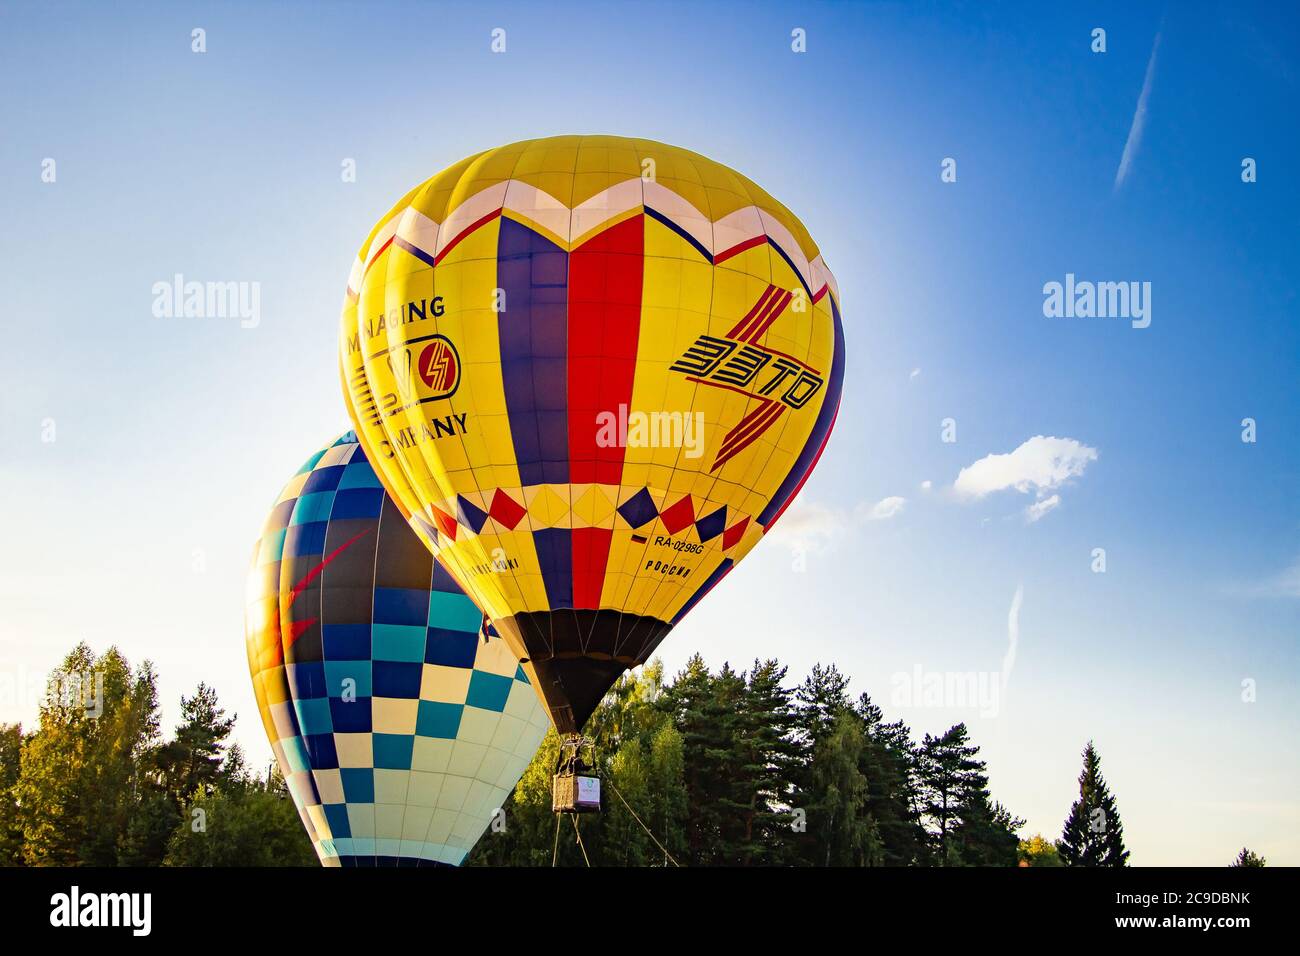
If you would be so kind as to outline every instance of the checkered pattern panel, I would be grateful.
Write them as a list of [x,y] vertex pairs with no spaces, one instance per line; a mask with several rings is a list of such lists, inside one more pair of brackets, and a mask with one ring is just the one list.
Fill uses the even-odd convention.
[[460,864],[531,760],[549,723],[515,656],[494,632],[483,632],[481,613],[419,541],[385,491],[350,431],[310,458],[275,500],[256,549],[248,586],[246,626],[250,669],[263,723],[302,820],[324,866]]

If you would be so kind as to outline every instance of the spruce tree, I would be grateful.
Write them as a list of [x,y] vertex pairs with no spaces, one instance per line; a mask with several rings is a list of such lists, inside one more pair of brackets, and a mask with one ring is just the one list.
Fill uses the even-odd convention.
[[1015,817],[999,803],[992,801],[986,788],[971,792],[958,814],[960,818],[950,834],[950,845],[957,848],[962,866],[1017,866],[1019,861],[1019,842],[1017,831],[1026,824],[1024,820]]
[[1235,868],[1256,868],[1265,867],[1266,863],[1265,859],[1244,846],[1230,867]]
[[756,661],[746,679],[738,744],[743,758],[742,768],[749,805],[745,813],[745,831],[741,862],[747,865],[774,865],[786,862],[791,826],[790,808],[796,783],[795,778],[801,749],[795,737],[796,717],[792,703],[793,692],[782,685],[788,669],[774,660]]
[[1123,829],[1116,803],[1100,770],[1100,760],[1090,740],[1083,751],[1083,768],[1079,779],[1080,797],[1073,804],[1057,846],[1062,862],[1067,866],[1104,867],[1124,867],[1130,855],[1123,843]]
[[909,729],[900,721],[884,724],[882,710],[864,692],[854,708],[862,721],[866,739],[859,768],[867,781],[867,809],[876,823],[881,844],[881,863],[888,866],[916,865],[924,855],[926,835],[920,820],[919,798],[914,779],[913,744]]
[[683,775],[688,797],[686,833],[688,849],[686,862],[692,865],[719,865],[727,862],[727,847],[734,833],[737,809],[733,800],[735,761],[731,748],[735,742],[736,710],[743,688],[743,682],[728,666],[716,677],[710,673],[702,658],[696,653],[665,691],[663,703],[681,734],[683,747]]

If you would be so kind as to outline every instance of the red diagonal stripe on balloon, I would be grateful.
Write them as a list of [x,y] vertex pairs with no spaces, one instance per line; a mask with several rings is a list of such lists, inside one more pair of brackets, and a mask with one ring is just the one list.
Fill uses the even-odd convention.
[[761,428],[763,420],[771,415],[773,407],[776,403],[770,399],[763,399],[758,407],[733,428],[724,439],[719,449],[719,455],[725,454],[731,446],[745,437],[755,428]]
[[748,341],[756,343],[781,314],[792,299],[794,293],[787,291],[770,311],[761,325],[748,335]]
[[733,457],[751,444],[764,433],[778,420],[786,409],[784,405],[773,403],[773,407],[768,414],[755,424],[748,435],[725,451],[720,451],[718,456],[710,471],[715,471]]
[[739,337],[743,341],[754,342],[756,338],[756,332],[759,327],[766,327],[768,317],[772,315],[774,310],[779,311],[783,306],[783,300],[784,290],[774,288],[774,293],[761,310],[745,328]]
[[740,337],[741,330],[745,328],[758,314],[770,297],[776,290],[775,285],[769,284],[763,294],[747,314],[732,328],[728,334],[728,338],[736,338]]
[[[372,529],[367,528],[359,532],[342,544],[309,570],[305,576],[292,587],[283,606],[283,610],[288,610],[298,597],[322,571],[349,547]],[[295,621],[291,624],[286,643],[291,646],[318,618]]]

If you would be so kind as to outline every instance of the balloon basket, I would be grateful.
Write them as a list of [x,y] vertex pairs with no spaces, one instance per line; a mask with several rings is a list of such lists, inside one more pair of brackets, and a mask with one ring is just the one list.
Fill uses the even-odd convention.
[[558,773],[553,776],[553,811],[557,813],[585,813],[600,812],[601,808],[600,781],[598,777],[570,773],[564,774]]
[[582,749],[591,747],[591,741],[576,734],[565,735],[561,743],[560,757],[553,778],[553,812],[558,813],[582,813],[601,812],[601,783],[592,766],[582,759]]

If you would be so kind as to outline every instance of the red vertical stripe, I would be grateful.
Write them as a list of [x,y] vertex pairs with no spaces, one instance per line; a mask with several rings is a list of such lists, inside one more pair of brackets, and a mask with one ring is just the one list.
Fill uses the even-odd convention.
[[597,442],[597,414],[606,413],[618,417],[620,405],[631,405],[639,332],[643,275],[644,218],[640,214],[599,234],[570,253],[568,303],[568,386],[570,482],[619,485],[624,457],[622,446],[600,447]]
[[[616,440],[604,448],[598,442],[598,416],[611,416],[616,426],[605,431],[617,437],[621,406],[631,406],[639,335],[643,278],[644,216],[639,214],[603,232],[570,252],[568,300],[568,423],[570,483],[620,484],[625,450]],[[612,534],[610,529],[573,529],[574,608],[599,608]]]
[[574,528],[572,532],[572,550],[573,608],[599,609],[613,529],[601,528]]

